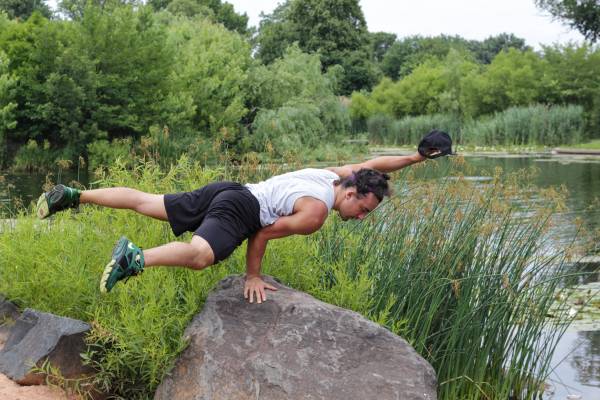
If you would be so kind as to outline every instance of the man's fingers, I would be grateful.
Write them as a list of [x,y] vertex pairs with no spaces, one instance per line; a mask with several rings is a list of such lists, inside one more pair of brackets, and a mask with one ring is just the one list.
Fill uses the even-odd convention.
[[258,304],[262,303],[262,299],[261,290],[263,289],[259,288],[256,288],[255,291],[256,299]]
[[270,284],[264,283],[261,285],[249,285],[245,286],[244,291],[244,297],[250,302],[248,303],[253,303],[255,298],[259,304],[267,300],[266,292],[266,288],[267,289],[275,291],[278,289]]
[[275,291],[277,291],[277,288],[275,286],[265,283],[265,288]]

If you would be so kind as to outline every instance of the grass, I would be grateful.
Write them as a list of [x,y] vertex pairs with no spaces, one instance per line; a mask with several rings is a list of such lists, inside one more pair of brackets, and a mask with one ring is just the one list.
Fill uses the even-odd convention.
[[[498,171],[492,183],[483,186],[460,179],[460,170],[466,168],[460,158],[422,164],[401,175],[399,194],[360,224],[344,223],[334,216],[319,233],[273,241],[264,259],[263,272],[278,277],[283,283],[341,307],[352,309],[402,335],[435,367],[438,374],[440,399],[507,398],[513,394],[526,400],[539,394],[552,351],[564,327],[551,326],[545,318],[562,273],[559,253],[551,259],[540,254],[550,217],[563,201],[558,193],[531,189],[525,176],[513,176],[506,180]],[[153,268],[103,297],[97,289],[98,280],[116,239],[123,233],[145,248],[175,240],[167,225],[126,211],[86,206],[77,213],[60,213],[48,222],[35,220],[30,211],[19,216],[16,226],[0,234],[0,291],[19,305],[87,321],[94,327],[88,339],[92,347],[87,359],[100,371],[95,383],[98,388],[120,399],[148,399],[185,346],[181,336],[190,319],[200,310],[213,285],[227,275],[244,272],[244,247],[237,250],[231,258],[202,272],[168,268]],[[138,163],[133,169],[117,162],[95,182],[94,186],[128,186],[159,193],[193,189],[208,182],[221,179],[254,180],[280,172],[281,166],[264,166],[251,159],[234,168],[228,164],[209,170],[185,158],[165,171],[152,162]],[[434,166],[446,168],[442,175],[457,173],[457,179],[416,180]],[[546,202],[530,201],[532,193],[545,195]],[[516,211],[527,219],[512,218]]]

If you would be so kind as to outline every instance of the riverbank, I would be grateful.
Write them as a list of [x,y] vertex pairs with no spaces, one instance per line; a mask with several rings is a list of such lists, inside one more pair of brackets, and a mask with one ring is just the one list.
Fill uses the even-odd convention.
[[[481,156],[492,157],[519,157],[528,156],[533,157],[565,155],[571,156],[600,157],[600,139],[599,141],[583,145],[558,147],[535,146],[456,146],[452,149],[456,154],[468,157],[477,157]],[[407,146],[369,146],[369,152],[372,157],[384,155],[397,155],[410,154],[414,152],[414,148]]]

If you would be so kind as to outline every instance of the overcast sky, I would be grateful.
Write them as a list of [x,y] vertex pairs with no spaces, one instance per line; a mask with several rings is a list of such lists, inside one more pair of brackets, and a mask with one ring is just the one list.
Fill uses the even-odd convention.
[[[578,32],[571,30],[559,22],[552,21],[551,17],[536,8],[533,0],[359,0],[370,32],[384,31],[397,34],[399,38],[412,35],[434,36],[440,34],[459,35],[467,39],[481,40],[504,32],[511,33],[526,40],[527,44],[537,49],[543,44],[564,43],[570,41],[582,42],[583,38]],[[223,0],[233,4],[237,13],[246,13],[249,17],[251,26],[258,26],[261,11],[269,15],[282,0]],[[57,0],[48,0],[50,6],[55,6]]]
[[[527,44],[539,50],[539,44],[565,43],[571,40],[579,42],[583,41],[583,36],[558,22],[553,22],[551,17],[536,8],[533,0],[361,0],[360,3],[370,32],[384,31],[396,34],[400,37],[414,35],[433,36],[441,34],[459,35],[467,39],[481,40],[503,32],[512,33],[526,40]],[[250,18],[250,25],[258,26],[261,12],[271,13],[281,0],[225,0],[233,5],[237,12],[241,13],[245,12]]]

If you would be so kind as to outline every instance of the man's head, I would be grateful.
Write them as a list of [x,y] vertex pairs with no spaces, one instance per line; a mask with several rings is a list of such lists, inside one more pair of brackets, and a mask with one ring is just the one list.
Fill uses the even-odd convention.
[[336,202],[337,210],[343,220],[352,219],[362,219],[382,201],[384,196],[388,196],[390,192],[388,184],[389,175],[370,169],[364,168],[334,183],[338,188]]

